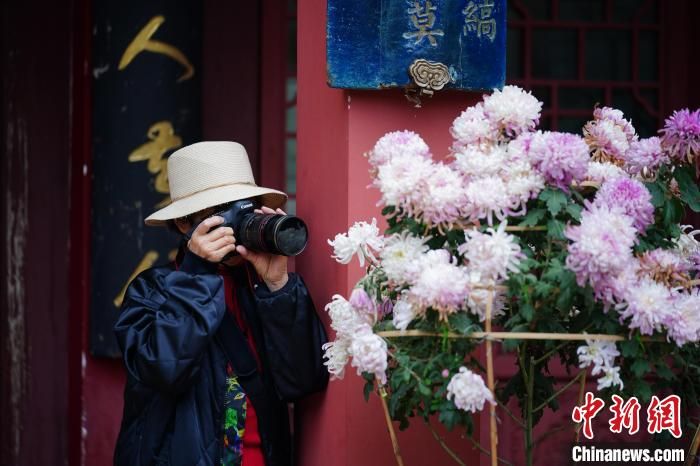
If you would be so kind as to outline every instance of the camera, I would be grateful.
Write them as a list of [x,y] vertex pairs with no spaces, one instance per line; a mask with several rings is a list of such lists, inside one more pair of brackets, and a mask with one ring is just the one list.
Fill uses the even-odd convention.
[[[221,227],[229,227],[233,229],[236,242],[250,250],[286,256],[296,256],[304,250],[308,241],[308,229],[303,220],[293,215],[267,214],[256,213],[254,209],[258,207],[252,199],[244,199],[229,204],[221,211],[212,215],[224,217],[224,222],[211,230]],[[238,253],[234,251],[223,258],[224,261]],[[195,225],[188,235],[190,236],[196,227]]]

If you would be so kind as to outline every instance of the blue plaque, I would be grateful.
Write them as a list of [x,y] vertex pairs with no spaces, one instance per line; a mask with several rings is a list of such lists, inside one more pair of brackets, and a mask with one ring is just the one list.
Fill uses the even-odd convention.
[[[505,79],[506,16],[506,0],[328,0],[327,47],[328,82],[331,87],[361,89],[376,89],[407,86],[417,83],[416,73],[432,80],[431,65],[441,67],[447,76],[439,87],[472,90],[489,90],[503,87]],[[414,75],[409,74],[409,68],[414,64]]]

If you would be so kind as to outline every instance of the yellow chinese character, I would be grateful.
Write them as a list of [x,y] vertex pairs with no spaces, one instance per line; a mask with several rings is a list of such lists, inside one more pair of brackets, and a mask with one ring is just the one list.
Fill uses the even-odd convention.
[[496,23],[492,16],[494,5],[493,0],[483,0],[483,3],[477,4],[473,1],[469,2],[462,12],[465,16],[465,22],[462,33],[466,36],[470,32],[476,32],[478,38],[485,36],[493,42],[496,36]]
[[180,82],[191,78],[194,74],[194,68],[185,55],[180,50],[173,46],[156,40],[152,40],[151,38],[166,19],[162,16],[158,15],[151,19],[143,29],[139,32],[126,49],[121,58],[119,65],[119,70],[125,69],[133,60],[138,54],[144,50],[165,55],[173,59],[182,65],[186,71],[177,81]]
[[437,41],[434,36],[444,36],[443,30],[433,30],[436,18],[433,12],[438,8],[429,1],[427,1],[424,7],[420,5],[419,1],[415,1],[413,7],[406,10],[411,16],[411,20],[417,31],[403,33],[403,37],[407,39],[411,39],[415,38],[415,44],[419,44],[426,37],[432,46],[437,46]]
[[[147,135],[151,141],[140,146],[129,154],[128,159],[131,162],[148,161],[147,167],[149,172],[156,175],[155,182],[155,188],[157,192],[166,194],[169,193],[169,189],[167,169],[167,158],[164,157],[166,153],[181,146],[183,141],[179,136],[175,134],[172,124],[168,121],[163,121],[153,124],[149,129]],[[155,206],[159,208],[169,203],[170,199],[169,196]]]

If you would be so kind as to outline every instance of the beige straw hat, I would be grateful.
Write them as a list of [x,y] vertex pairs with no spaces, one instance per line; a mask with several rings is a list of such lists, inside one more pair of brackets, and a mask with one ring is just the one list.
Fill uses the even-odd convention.
[[240,143],[226,141],[200,142],[179,149],[168,158],[167,165],[171,203],[165,207],[153,213],[145,219],[145,224],[151,226],[165,225],[168,220],[179,218],[213,206],[233,201],[260,196],[263,204],[274,209],[283,206],[287,198],[286,194],[276,190],[256,186],[246,150]]

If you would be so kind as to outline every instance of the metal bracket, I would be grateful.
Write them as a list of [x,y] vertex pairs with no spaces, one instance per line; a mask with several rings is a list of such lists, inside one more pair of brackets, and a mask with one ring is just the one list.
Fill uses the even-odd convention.
[[414,103],[417,108],[421,108],[421,97],[432,97],[435,91],[443,89],[445,85],[454,80],[447,65],[439,62],[435,62],[424,59],[417,59],[408,67],[408,73],[413,82],[405,87],[405,94],[408,100]]

